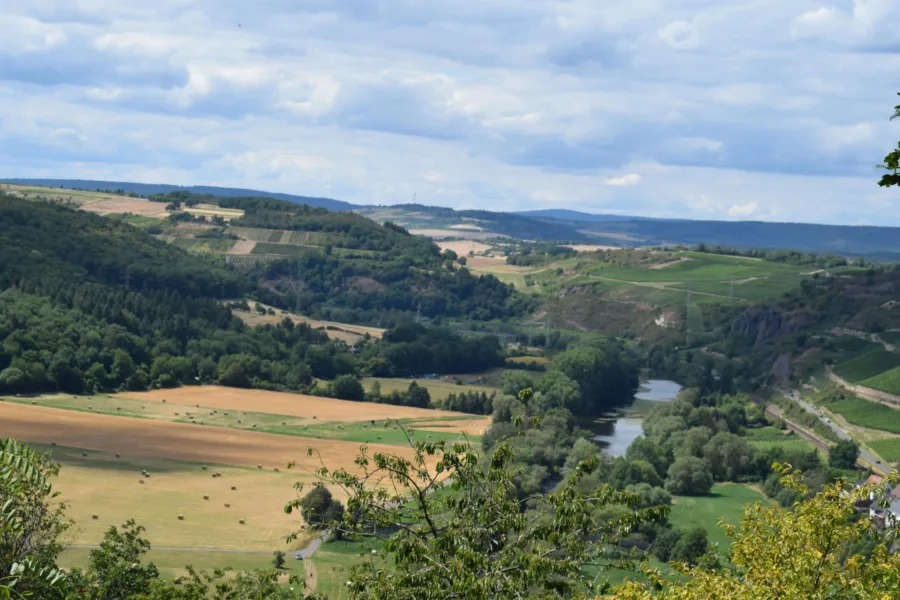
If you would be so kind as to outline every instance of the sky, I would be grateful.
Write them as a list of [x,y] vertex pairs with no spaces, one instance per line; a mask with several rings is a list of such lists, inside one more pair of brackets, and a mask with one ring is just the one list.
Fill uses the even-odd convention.
[[420,203],[507,211],[552,208],[663,217],[900,225],[900,191],[878,188],[878,164],[900,141],[900,120],[889,121],[900,87],[900,0],[455,0],[444,2],[397,0],[0,0],[0,177],[72,178],[241,187],[341,199],[360,204]]

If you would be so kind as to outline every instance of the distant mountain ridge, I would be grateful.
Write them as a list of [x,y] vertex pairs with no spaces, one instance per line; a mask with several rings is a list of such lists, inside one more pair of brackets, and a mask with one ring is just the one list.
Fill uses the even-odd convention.
[[[748,221],[709,221],[685,219],[653,218],[624,215],[594,214],[568,209],[551,209],[511,212],[479,210],[455,210],[451,208],[399,203],[388,207],[413,214],[422,213],[433,219],[435,227],[452,227],[454,223],[477,222],[484,231],[518,239],[554,242],[583,242],[615,246],[720,245],[744,249],[792,250],[823,254],[827,253],[853,257],[863,255],[869,259],[895,261],[900,260],[900,227],[884,227]],[[0,180],[13,184],[104,190],[120,190],[145,196],[183,190],[194,193],[229,197],[242,196],[268,197],[336,211],[355,211],[365,214],[380,207],[372,205],[359,205],[340,200],[246,189],[209,186],[187,186],[91,180],[10,178]],[[419,227],[432,227],[427,223]]]
[[608,222],[625,221],[648,220],[662,220],[656,218],[614,214],[597,214],[567,209],[539,209],[541,210],[518,211],[514,214],[536,218],[547,218],[566,221],[577,222]]
[[94,180],[62,179],[38,179],[10,178],[1,180],[13,184],[52,187],[79,188],[89,190],[115,190],[120,189],[128,193],[134,193],[144,196],[155,194],[163,194],[174,191],[188,191],[195,194],[205,194],[229,197],[242,196],[269,197],[328,209],[334,211],[344,211],[359,208],[359,206],[345,201],[328,198],[303,196],[241,188],[234,188],[211,186],[189,186]]

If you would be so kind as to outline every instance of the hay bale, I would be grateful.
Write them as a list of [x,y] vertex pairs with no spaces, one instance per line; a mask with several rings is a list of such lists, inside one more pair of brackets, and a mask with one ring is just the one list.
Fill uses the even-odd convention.
[[89,404],[88,408],[89,410],[93,410],[93,406],[90,406]]
[[203,498],[205,500],[209,500],[209,496],[208,495],[204,495]]
[[180,576],[175,578],[174,583],[176,585],[181,585],[182,583],[182,577]]
[[286,425],[286,421],[283,421],[281,422],[282,426]]
[[51,442],[51,446],[55,447],[57,446],[56,442]]
[[140,479],[139,482],[139,484],[144,484],[145,482],[145,480],[144,479]]
[[231,507],[230,503],[226,503],[224,504],[225,508],[229,508]]
[[143,404],[141,407],[142,409],[146,409],[146,408]]
[[275,467],[277,468],[274,468],[274,472],[278,473],[279,471],[280,473],[279,468]]
[[93,520],[98,520],[99,518],[100,517],[96,514],[93,514],[92,517]]
[[86,457],[89,455],[85,452],[82,452],[82,457]]
[[318,418],[315,416],[313,416],[312,419],[315,420]]
[[118,458],[116,459],[120,458],[120,455],[118,454],[113,455],[116,457],[114,458]]
[[36,401],[32,400],[31,403],[32,405],[36,405]]
[[231,486],[231,490],[234,491],[238,490],[237,489],[236,486]]
[[162,403],[166,403],[167,402],[166,399],[162,399]]
[[117,412],[118,411],[121,411],[121,407],[116,407]]
[[196,404],[196,407],[198,408],[201,406],[198,404]]
[[258,425],[254,424],[253,423],[252,428],[256,428],[257,426]]
[[261,470],[263,468],[261,464],[258,464],[257,467],[257,469]]
[[184,521],[184,515],[178,515],[178,517],[177,517],[179,521]]
[[245,520],[244,519],[240,519],[239,522],[240,525],[244,525],[245,524]]
[[207,466],[203,465],[202,467],[201,465],[201,470],[205,471],[207,470]]
[[177,412],[173,414],[175,414],[175,416],[180,416],[180,414],[181,413]]

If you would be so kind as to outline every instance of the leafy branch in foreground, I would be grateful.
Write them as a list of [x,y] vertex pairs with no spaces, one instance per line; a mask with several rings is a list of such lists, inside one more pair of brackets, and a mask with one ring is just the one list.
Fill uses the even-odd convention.
[[885,487],[865,486],[854,490],[841,481],[826,486],[815,495],[790,466],[774,465],[781,473],[781,484],[803,497],[788,510],[775,505],[759,503],[746,507],[739,532],[734,526],[723,526],[733,540],[731,557],[734,569],[713,570],[703,567],[689,568],[683,565],[674,565],[684,577],[684,581],[664,581],[658,571],[646,569],[650,584],[629,582],[620,587],[613,596],[616,600],[648,600],[659,598],[670,600],[759,600],[765,599],[844,600],[884,600],[900,596],[900,554],[891,553],[892,539],[890,535],[880,535],[870,557],[848,551],[854,544],[872,536],[874,525],[866,518],[859,518],[856,504],[875,494],[883,504],[883,494],[900,480],[896,471],[887,479]]
[[[897,149],[887,155],[884,159],[883,164],[877,165],[880,168],[890,171],[890,173],[883,175],[878,184],[883,187],[900,186],[900,142]],[[891,119],[900,118],[900,105],[897,105]]]
[[[348,584],[351,599],[396,600],[528,598],[532,599],[584,597],[594,585],[583,577],[585,566],[610,566],[615,561],[605,559],[606,550],[622,535],[641,523],[665,517],[668,507],[637,508],[641,497],[632,493],[615,491],[605,484],[586,496],[578,491],[578,483],[597,467],[596,456],[581,462],[555,493],[540,493],[521,498],[514,485],[516,470],[512,446],[506,441],[500,442],[489,455],[479,458],[468,443],[412,441],[411,433],[405,430],[413,452],[411,459],[388,453],[369,454],[365,445],[356,461],[359,471],[331,471],[323,465],[317,472],[318,484],[341,488],[349,498],[342,517],[318,526],[339,530],[346,538],[382,538],[388,561],[378,556],[352,569]],[[594,518],[596,508],[615,505],[628,508],[603,521]],[[299,499],[284,507],[288,513],[302,506]],[[525,390],[520,399],[527,400],[530,390]]]

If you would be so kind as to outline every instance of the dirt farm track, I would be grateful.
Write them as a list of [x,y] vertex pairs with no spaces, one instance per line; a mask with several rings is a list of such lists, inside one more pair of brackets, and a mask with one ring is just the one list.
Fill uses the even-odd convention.
[[[315,470],[320,464],[317,457],[307,457],[307,448],[311,447],[318,451],[330,466],[351,467],[361,444],[351,442],[276,435],[206,426],[121,417],[0,402],[0,436],[36,442],[105,452],[203,463],[236,465],[253,467],[260,465],[267,469],[284,466],[294,460],[301,469]],[[369,443],[370,452],[384,452],[412,456],[411,448]]]

